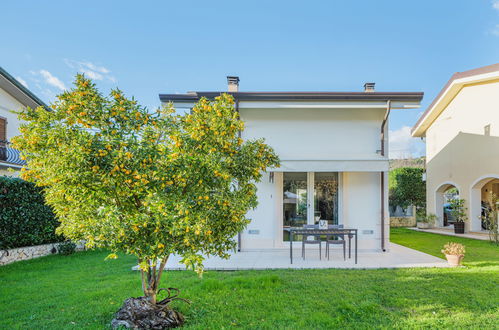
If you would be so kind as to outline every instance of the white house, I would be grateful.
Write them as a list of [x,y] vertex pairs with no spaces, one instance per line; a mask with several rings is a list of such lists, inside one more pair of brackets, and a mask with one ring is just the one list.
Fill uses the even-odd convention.
[[465,227],[466,231],[481,231],[484,227],[481,218],[482,212],[492,207],[491,202],[492,193],[499,197],[499,63],[458,73],[453,75],[412,129],[412,136],[426,138],[427,207],[428,213],[435,213],[439,219],[438,227],[446,225],[443,209],[447,191],[451,188],[457,188],[459,198],[464,199],[467,210],[468,221]]
[[[418,108],[424,93],[418,92],[374,92],[374,83],[365,83],[363,92],[239,92],[239,77],[228,77],[228,92],[234,96],[237,110],[246,127],[242,135],[242,139],[263,138],[274,148],[281,160],[281,168],[269,170],[258,185],[259,206],[248,214],[252,221],[240,236],[239,241],[241,250],[286,247],[289,237],[283,228],[315,223],[319,219],[326,219],[331,224],[342,224],[347,228],[357,228],[359,232],[359,249],[385,251],[388,247],[389,236],[387,172],[389,168],[388,155],[388,116],[392,109]],[[190,109],[200,97],[214,98],[222,92],[190,92],[185,94],[160,94],[161,102],[173,102],[177,109]]]
[[19,130],[20,122],[17,116],[13,111],[17,111],[27,107],[35,108],[39,106],[47,107],[43,102],[18,81],[8,73],[4,69],[0,67],[0,175],[14,175],[18,172],[13,173],[8,171],[9,168],[18,171],[24,163],[19,157],[19,151],[11,148],[9,142],[11,138],[19,134]]

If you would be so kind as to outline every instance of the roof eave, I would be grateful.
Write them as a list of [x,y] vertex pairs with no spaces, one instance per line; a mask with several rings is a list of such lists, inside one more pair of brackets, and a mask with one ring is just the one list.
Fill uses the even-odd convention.
[[391,100],[405,102],[420,102],[425,94],[421,92],[394,92],[390,93],[376,92],[365,93],[355,92],[339,93],[341,92],[197,92],[185,94],[159,94],[160,102],[194,102],[203,97],[209,98],[213,98],[224,93],[232,94],[238,101],[272,101],[276,102],[291,101],[386,101]]
[[[48,109],[48,106],[28,89],[1,67],[0,68],[0,87],[3,88],[17,100],[24,105],[34,108],[41,106]],[[6,85],[2,86],[2,77]]]
[[[454,73],[418,120],[411,130],[412,137],[421,137],[425,136],[427,130],[433,122],[448,105],[459,92],[464,87],[471,84],[482,82],[493,81],[499,79],[499,63],[470,70],[467,71]],[[433,119],[430,118],[435,111],[441,111],[433,117]]]

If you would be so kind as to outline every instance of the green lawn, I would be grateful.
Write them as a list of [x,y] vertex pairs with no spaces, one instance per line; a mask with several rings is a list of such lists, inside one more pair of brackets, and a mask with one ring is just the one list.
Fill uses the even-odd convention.
[[466,249],[466,254],[463,260],[464,265],[477,267],[488,266],[499,266],[499,246],[494,246],[488,241],[476,240],[464,238],[420,232],[404,228],[392,228],[390,238],[392,242],[402,245],[442,258],[445,258],[441,252],[443,245],[449,242],[456,242],[465,245]]
[[[186,328],[213,329],[236,327],[249,328],[393,328],[497,328],[499,315],[499,249],[489,243],[396,229],[392,232],[393,241],[439,256],[439,250],[446,241],[461,241],[468,247],[467,266],[457,269],[342,270],[303,270],[207,272],[201,280],[192,272],[166,272],[164,285],[182,288],[182,296],[193,300],[191,307],[179,302],[175,304],[187,317]],[[123,256],[116,260],[103,261],[107,253],[103,251],[81,252],[68,257],[51,256],[0,267],[0,329],[30,328],[35,329],[106,329],[113,314],[127,297],[140,295],[138,273],[131,271],[134,261],[133,257]]]

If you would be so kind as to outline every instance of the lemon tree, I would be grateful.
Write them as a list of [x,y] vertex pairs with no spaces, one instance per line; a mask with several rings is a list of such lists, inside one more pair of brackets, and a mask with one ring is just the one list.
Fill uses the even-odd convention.
[[151,303],[155,303],[162,272],[170,254],[180,255],[184,264],[202,273],[203,255],[214,255],[227,258],[230,250],[237,246],[233,238],[251,221],[246,216],[249,209],[256,207],[257,203],[255,184],[269,167],[278,167],[279,161],[273,150],[261,140],[244,141],[238,136],[244,125],[235,109],[232,96],[223,94],[213,100],[201,99],[188,114],[178,115],[171,104],[151,113],[117,89],[111,91],[109,96],[102,95],[91,81],[82,75],[77,75],[72,89],[60,94],[48,112],[45,108],[27,109],[19,114],[24,123],[20,129],[21,135],[15,138],[15,144],[27,161],[27,167],[22,172],[22,177],[44,188],[47,203],[52,206],[60,222],[58,232],[73,240],[84,240],[89,248],[105,248],[112,251],[108,258],[116,258],[118,252],[136,255],[141,272],[144,295]]

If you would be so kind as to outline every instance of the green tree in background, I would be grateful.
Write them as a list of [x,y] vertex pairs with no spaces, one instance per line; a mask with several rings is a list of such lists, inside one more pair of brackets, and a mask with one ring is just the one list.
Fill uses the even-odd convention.
[[424,214],[426,210],[426,185],[422,177],[425,170],[421,168],[401,167],[390,171],[389,176],[389,192],[390,194],[389,199],[390,205],[406,208],[412,205],[416,207],[418,214]]

